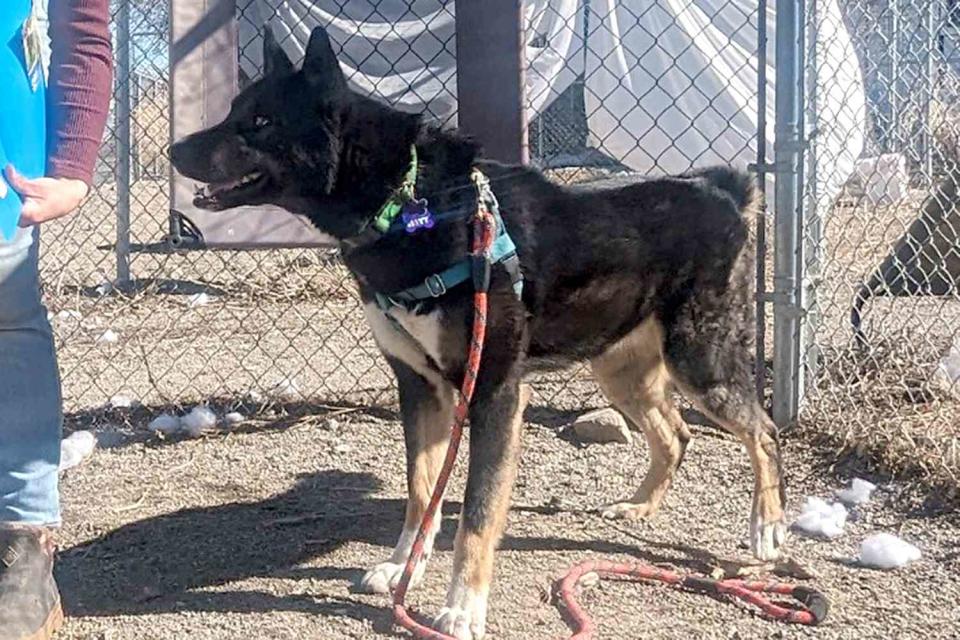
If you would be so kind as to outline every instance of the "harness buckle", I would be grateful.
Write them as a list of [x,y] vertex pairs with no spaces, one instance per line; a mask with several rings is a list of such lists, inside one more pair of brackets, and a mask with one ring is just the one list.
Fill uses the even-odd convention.
[[442,278],[437,274],[432,274],[423,281],[425,286],[432,297],[437,298],[447,293],[447,288]]

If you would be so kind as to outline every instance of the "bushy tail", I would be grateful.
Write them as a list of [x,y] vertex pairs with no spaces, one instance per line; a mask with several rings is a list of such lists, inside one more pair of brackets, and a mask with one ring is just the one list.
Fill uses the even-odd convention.
[[725,166],[719,166],[695,170],[684,175],[689,178],[701,179],[725,194],[731,199],[742,214],[748,217],[755,216],[760,204],[760,192],[755,177],[747,173]]

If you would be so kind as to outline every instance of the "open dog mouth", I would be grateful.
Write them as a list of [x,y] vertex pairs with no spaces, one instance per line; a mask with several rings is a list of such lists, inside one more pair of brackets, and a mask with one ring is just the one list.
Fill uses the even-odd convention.
[[227,181],[210,183],[205,187],[199,187],[195,193],[194,205],[203,209],[219,210],[244,204],[246,199],[250,198],[258,192],[265,186],[269,179],[266,173],[259,171],[253,171],[237,179]]

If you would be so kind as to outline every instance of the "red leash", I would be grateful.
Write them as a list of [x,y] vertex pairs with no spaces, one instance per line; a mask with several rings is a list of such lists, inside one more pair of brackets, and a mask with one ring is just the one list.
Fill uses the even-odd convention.
[[[767,617],[785,622],[812,625],[819,624],[827,614],[827,601],[823,595],[809,588],[773,582],[730,580],[717,581],[705,577],[679,574],[643,564],[620,564],[604,561],[589,561],[573,567],[559,583],[559,594],[576,632],[570,640],[588,640],[593,637],[594,625],[575,598],[576,585],[588,573],[623,576],[646,580],[657,580],[682,588],[708,594],[732,596],[757,606]],[[488,278],[475,278],[474,311],[472,335],[466,368],[445,458],[399,582],[393,594],[394,622],[420,640],[457,640],[413,620],[405,606],[405,596],[415,568],[422,559],[427,532],[432,530],[437,511],[454,466],[478,375],[485,339],[488,304]],[[478,208],[473,221],[472,260],[488,262],[496,233],[496,218],[490,210],[486,199],[489,186],[483,174],[476,172],[471,176],[478,189]],[[781,607],[760,594],[762,593],[792,596],[800,601],[807,609]]]
[[[580,580],[588,574],[623,577],[649,581],[659,581],[683,589],[705,594],[730,596],[757,606],[766,617],[782,622],[817,626],[827,616],[828,602],[822,594],[807,587],[776,582],[737,580],[739,579],[716,580],[702,576],[681,574],[642,563],[615,563],[601,560],[584,562],[572,568],[557,584],[557,591],[575,633],[569,640],[592,640],[596,627],[576,599],[576,587]],[[771,593],[796,598],[804,608],[781,606],[764,597],[761,593]]]
[[[403,573],[393,595],[395,623],[410,631],[414,637],[423,640],[455,640],[415,621],[408,613],[404,604],[406,593],[414,570],[423,555],[426,535],[432,529],[438,508],[456,460],[469,407],[473,394],[480,366],[486,331],[488,298],[486,286],[475,287],[473,328],[466,367],[446,455],[427,508],[422,519]],[[473,223],[473,237],[472,256],[474,260],[486,259],[488,264],[491,250],[496,233],[496,221],[486,202],[486,178],[476,171],[472,177],[478,189],[478,208]]]

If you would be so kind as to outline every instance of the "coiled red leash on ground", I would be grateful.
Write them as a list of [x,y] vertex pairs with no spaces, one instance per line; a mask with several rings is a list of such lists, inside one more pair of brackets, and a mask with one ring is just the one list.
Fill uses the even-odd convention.
[[[497,219],[488,207],[489,185],[483,174],[475,172],[472,177],[478,191],[478,208],[473,220],[473,240],[471,256],[474,263],[474,317],[467,363],[445,458],[399,582],[393,594],[394,622],[420,640],[457,640],[415,621],[405,608],[405,596],[415,569],[423,556],[427,532],[432,530],[438,508],[455,463],[481,363],[486,331],[491,249],[497,234]],[[575,632],[570,640],[591,640],[595,629],[592,621],[576,600],[575,593],[577,585],[585,575],[592,573],[602,576],[615,576],[658,581],[700,593],[731,596],[757,606],[766,616],[779,621],[809,625],[819,624],[826,616],[828,606],[826,598],[818,592],[806,587],[774,582],[731,580],[717,580],[695,575],[685,575],[638,563],[629,564],[604,561],[587,561],[572,568],[558,584],[558,593]],[[762,593],[792,596],[806,608],[793,608],[781,606],[764,597]]]
[[[577,601],[575,592],[578,582],[589,574],[662,582],[679,588],[710,595],[724,595],[739,599],[758,607],[766,617],[783,622],[817,626],[827,616],[828,602],[822,594],[807,587],[771,581],[748,581],[736,579],[716,580],[702,576],[681,574],[642,563],[616,563],[600,560],[584,562],[572,568],[557,584],[557,594],[566,610],[568,620],[575,633],[569,640],[591,640],[595,631],[595,625]],[[804,608],[781,606],[764,597],[762,592],[794,597]]]

